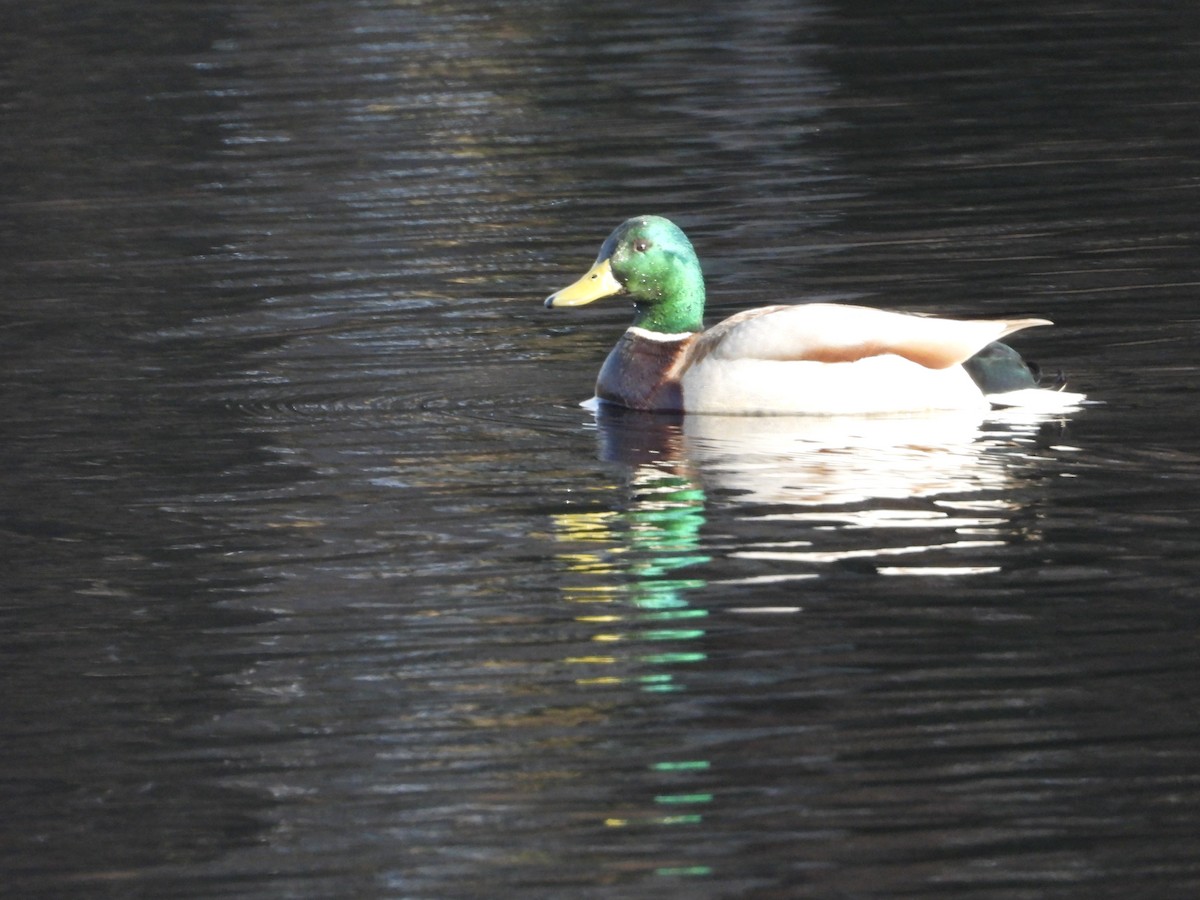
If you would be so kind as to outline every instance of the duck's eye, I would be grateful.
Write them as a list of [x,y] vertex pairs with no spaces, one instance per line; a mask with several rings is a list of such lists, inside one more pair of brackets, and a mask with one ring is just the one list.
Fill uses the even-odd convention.
[[636,252],[641,253],[646,251],[650,246],[650,242],[644,239],[640,239],[634,242],[633,248]]

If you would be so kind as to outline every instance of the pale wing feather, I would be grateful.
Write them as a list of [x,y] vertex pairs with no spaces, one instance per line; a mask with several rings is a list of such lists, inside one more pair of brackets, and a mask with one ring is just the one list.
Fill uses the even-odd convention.
[[726,319],[703,334],[694,351],[695,362],[709,355],[719,359],[806,360],[821,362],[848,362],[877,355],[894,354],[930,368],[941,369],[963,362],[994,340],[1027,327],[1051,324],[1048,320],[1032,318],[1005,320],[954,320],[892,312],[865,307],[817,303],[792,306],[775,306],[749,310]]

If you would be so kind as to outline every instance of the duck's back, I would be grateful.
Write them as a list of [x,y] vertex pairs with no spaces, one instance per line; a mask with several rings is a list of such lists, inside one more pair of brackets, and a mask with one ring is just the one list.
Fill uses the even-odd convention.
[[1028,318],[1007,320],[959,320],[909,314],[851,305],[813,303],[790,306],[782,305],[746,310],[719,323],[702,335],[696,348],[697,356],[713,355],[728,359],[808,360],[827,363],[846,362],[883,354],[894,354],[930,368],[944,368],[964,362],[988,344],[1020,329],[1051,323],[1043,319]]

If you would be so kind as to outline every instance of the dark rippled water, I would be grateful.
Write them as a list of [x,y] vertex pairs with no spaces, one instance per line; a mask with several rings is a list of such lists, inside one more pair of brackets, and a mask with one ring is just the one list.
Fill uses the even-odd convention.
[[[45,1],[0,12],[0,350],[4,365],[0,451],[2,879],[11,897],[1186,897],[1200,891],[1200,634],[1196,422],[1200,156],[1200,16],[1189,6],[1055,0],[981,9],[965,3],[418,3]],[[540,299],[581,272],[615,223],[648,210],[680,220],[706,262],[713,317],[779,299],[843,300],[956,315],[1041,314],[1059,323],[1016,342],[1101,402],[1065,418],[738,421],[594,415],[578,406],[630,312],[620,305],[546,312]]]

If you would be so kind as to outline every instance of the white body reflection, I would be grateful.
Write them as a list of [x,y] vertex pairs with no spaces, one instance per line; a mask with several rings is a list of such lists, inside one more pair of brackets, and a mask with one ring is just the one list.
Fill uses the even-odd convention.
[[1000,486],[1006,478],[1004,467],[980,451],[982,416],[976,412],[957,411],[898,417],[756,417],[690,416],[682,424],[685,454],[701,470],[703,482],[711,487],[741,493],[747,501],[810,504],[849,504],[873,498],[888,499],[974,491]]
[[726,558],[773,562],[772,572],[746,576],[744,582],[812,578],[830,563],[858,559],[882,575],[966,575],[997,571],[1001,557],[991,550],[1009,542],[1012,517],[1021,505],[1011,494],[1022,469],[1037,453],[1037,435],[1047,417],[1021,410],[997,413],[949,412],[877,417],[741,417],[700,415],[673,417],[600,407],[596,411],[603,458],[629,466],[635,482],[640,470],[669,471],[692,482],[708,500],[742,509],[733,516],[741,522],[797,522],[796,532],[782,537],[777,527],[767,528],[769,539],[753,539],[754,529],[741,528],[739,543],[726,549]]

